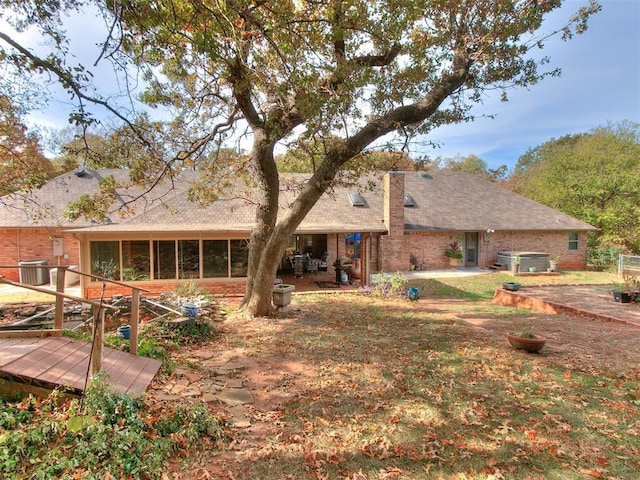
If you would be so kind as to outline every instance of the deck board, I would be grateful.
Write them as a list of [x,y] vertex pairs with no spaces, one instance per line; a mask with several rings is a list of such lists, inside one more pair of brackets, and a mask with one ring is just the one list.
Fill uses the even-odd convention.
[[[65,377],[73,368],[78,362],[78,355],[85,355],[83,351],[89,346],[83,342],[76,341],[75,344],[69,346],[68,353],[60,358],[56,363],[52,363],[49,368],[39,375],[39,380],[51,383],[58,384],[59,381],[65,381]],[[86,366],[84,366],[85,370],[86,375]]]
[[[22,338],[0,339],[0,374],[55,387],[70,387],[79,391],[83,390],[89,365],[91,348],[89,343],[64,337],[50,337],[46,338]],[[160,361],[130,354],[119,350],[103,348],[103,369],[109,376],[113,391],[140,394],[146,390],[155,376],[161,365]]]
[[13,338],[11,339],[7,339],[2,341],[3,348],[2,355],[0,355],[0,369],[6,365],[34,350],[32,344],[39,342],[37,338],[23,339],[25,338]]

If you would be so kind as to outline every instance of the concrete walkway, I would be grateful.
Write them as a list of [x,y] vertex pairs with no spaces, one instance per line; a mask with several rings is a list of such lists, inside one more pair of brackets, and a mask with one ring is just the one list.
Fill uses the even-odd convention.
[[446,278],[465,277],[479,275],[490,274],[494,272],[494,270],[475,268],[465,268],[463,269],[433,270],[415,271],[404,272],[405,277],[410,280],[417,279],[442,278]]

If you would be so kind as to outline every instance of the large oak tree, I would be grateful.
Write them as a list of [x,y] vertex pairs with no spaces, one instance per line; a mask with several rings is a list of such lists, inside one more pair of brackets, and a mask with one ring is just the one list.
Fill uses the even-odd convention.
[[[594,2],[580,9],[559,32],[539,32],[544,17],[561,6],[562,0],[123,0],[103,2],[28,0],[0,0],[6,12],[12,8],[16,27],[37,26],[51,37],[57,49],[49,56],[37,55],[10,35],[0,32],[1,56],[23,72],[41,71],[57,77],[81,106],[72,119],[85,124],[89,121],[87,105],[93,102],[102,105],[131,127],[139,141],[150,149],[149,159],[162,175],[177,175],[184,162],[194,163],[199,156],[241,140],[250,146],[247,171],[257,205],[254,231],[251,236],[245,310],[252,315],[266,315],[270,312],[271,288],[282,252],[293,232],[320,197],[334,183],[340,171],[369,146],[396,138],[404,143],[441,125],[472,119],[472,107],[482,100],[485,89],[532,85],[546,75],[559,72],[543,70],[546,59],[532,56],[552,33],[568,37],[585,29],[587,17],[599,8]],[[87,4],[96,5],[110,29],[99,58],[110,60],[130,76],[133,64],[141,71],[146,90],[140,99],[167,112],[161,129],[139,127],[130,114],[112,104],[111,99],[88,88],[93,83],[85,65],[71,65],[63,32],[58,21],[62,11],[81,11]],[[293,203],[279,213],[280,178],[273,155],[278,145],[313,153],[315,169]],[[226,171],[223,162],[206,162],[206,180],[212,182]]]

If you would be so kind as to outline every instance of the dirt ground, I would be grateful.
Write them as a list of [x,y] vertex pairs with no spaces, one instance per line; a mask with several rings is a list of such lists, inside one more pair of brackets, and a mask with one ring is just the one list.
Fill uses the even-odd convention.
[[[237,361],[243,365],[239,373],[256,401],[249,407],[251,427],[233,432],[234,439],[229,450],[208,458],[202,458],[200,466],[193,471],[193,475],[179,478],[219,478],[230,479],[241,478],[242,464],[259,457],[265,449],[269,439],[285,433],[286,429],[281,423],[287,401],[296,398],[310,382],[316,381],[321,374],[316,367],[302,361],[289,358],[281,351],[264,345],[278,329],[277,320],[269,319],[248,320],[230,315],[224,325],[223,332],[216,346],[220,361]],[[640,365],[640,327],[616,322],[610,322],[577,316],[533,313],[506,320],[497,319],[489,314],[465,312],[466,300],[420,299],[414,307],[438,315],[447,315],[471,327],[478,333],[502,342],[505,349],[511,349],[506,339],[506,333],[531,329],[547,338],[547,343],[540,353],[532,354],[518,351],[517,355],[535,355],[542,360],[570,365],[577,370],[583,371]],[[474,306],[482,306],[482,302],[474,302]]]

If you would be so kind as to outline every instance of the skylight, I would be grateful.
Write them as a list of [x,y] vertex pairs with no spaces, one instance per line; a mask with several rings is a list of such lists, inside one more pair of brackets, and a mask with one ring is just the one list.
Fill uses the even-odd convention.
[[360,194],[352,192],[347,194],[352,206],[356,207],[357,206],[362,207],[366,204],[365,203],[364,199]]
[[404,206],[407,207],[414,207],[417,205],[416,204],[413,198],[409,194],[405,193],[404,196]]

